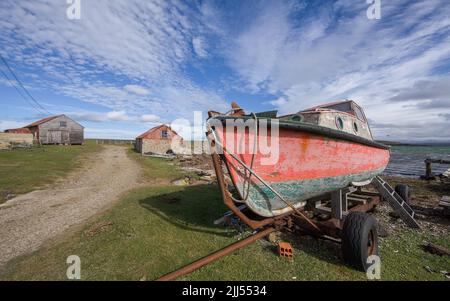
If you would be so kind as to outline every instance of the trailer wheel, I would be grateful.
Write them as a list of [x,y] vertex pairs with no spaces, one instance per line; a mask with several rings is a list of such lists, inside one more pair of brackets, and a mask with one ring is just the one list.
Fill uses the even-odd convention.
[[410,204],[411,192],[409,186],[404,184],[399,184],[395,186],[395,190],[403,199],[408,205]]
[[367,262],[367,258],[372,255],[378,255],[378,245],[377,222],[371,215],[363,212],[351,212],[345,219],[341,235],[342,241],[342,251],[344,259],[347,263],[365,272],[369,266]]

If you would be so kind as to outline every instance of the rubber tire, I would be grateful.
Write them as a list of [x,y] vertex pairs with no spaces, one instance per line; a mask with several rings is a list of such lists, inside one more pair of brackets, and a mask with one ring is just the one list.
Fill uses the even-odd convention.
[[344,260],[349,264],[361,271],[367,271],[369,265],[367,262],[369,248],[368,250],[369,231],[372,231],[374,244],[374,250],[371,255],[378,255],[378,243],[377,222],[375,218],[364,212],[351,212],[345,219],[341,234],[342,242],[342,251]]
[[411,192],[409,186],[405,184],[399,184],[395,186],[395,190],[404,200],[408,205],[410,204]]

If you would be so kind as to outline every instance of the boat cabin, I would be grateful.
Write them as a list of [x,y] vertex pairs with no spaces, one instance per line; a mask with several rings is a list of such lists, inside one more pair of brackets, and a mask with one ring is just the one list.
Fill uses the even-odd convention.
[[299,122],[309,123],[345,132],[368,139],[373,140],[373,138],[365,115],[361,107],[351,100],[342,101],[326,104],[314,107],[301,111],[295,114],[284,116],[280,118],[281,120]]

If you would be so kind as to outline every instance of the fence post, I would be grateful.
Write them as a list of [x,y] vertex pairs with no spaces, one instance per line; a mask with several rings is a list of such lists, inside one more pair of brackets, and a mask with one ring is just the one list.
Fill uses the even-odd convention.
[[432,173],[432,164],[431,160],[427,159],[425,160],[426,168],[426,175],[425,175],[427,179],[431,178],[433,176]]

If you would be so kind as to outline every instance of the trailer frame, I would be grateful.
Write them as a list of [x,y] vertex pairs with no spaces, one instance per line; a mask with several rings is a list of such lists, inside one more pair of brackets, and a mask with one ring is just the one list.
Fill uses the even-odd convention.
[[[232,195],[228,189],[224,173],[223,161],[220,155],[214,152],[211,154],[213,164],[216,174],[217,182],[221,192],[224,204],[229,208],[231,213],[237,217],[250,228],[254,231],[253,234],[246,238],[208,255],[181,268],[167,274],[157,279],[161,281],[174,280],[181,276],[192,272],[197,269],[250,244],[251,244],[275,231],[288,231],[290,232],[301,231],[315,237],[341,242],[341,233],[345,217],[352,212],[366,212],[370,211],[380,203],[382,197],[377,193],[364,190],[360,187],[352,186],[306,200],[306,204],[303,208],[288,212],[279,216],[262,218],[253,213],[250,209],[244,208],[233,200]],[[311,226],[311,220],[305,219],[305,215],[309,212],[328,215],[331,217],[320,221],[314,218],[314,223],[316,227]],[[214,148],[214,141],[212,141],[212,148]]]

